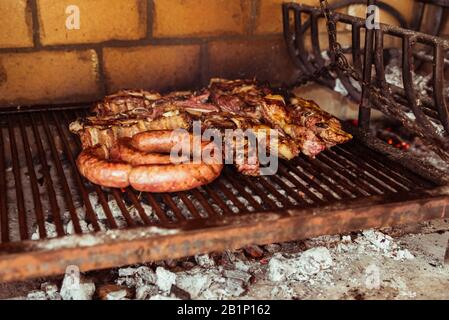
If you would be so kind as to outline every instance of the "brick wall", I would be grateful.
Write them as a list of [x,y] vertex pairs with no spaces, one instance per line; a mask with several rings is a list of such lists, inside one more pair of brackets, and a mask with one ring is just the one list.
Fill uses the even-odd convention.
[[[163,90],[194,88],[207,84],[209,77],[255,77],[275,83],[292,82],[298,75],[286,52],[281,33],[281,0],[0,0],[0,106],[88,101],[99,99],[104,95],[122,88],[142,88]],[[66,29],[66,7],[76,5],[80,10],[80,30],[70,30]],[[409,18],[412,14],[406,0],[395,0],[388,3],[398,8]],[[303,0],[296,1],[318,6],[318,0]]]

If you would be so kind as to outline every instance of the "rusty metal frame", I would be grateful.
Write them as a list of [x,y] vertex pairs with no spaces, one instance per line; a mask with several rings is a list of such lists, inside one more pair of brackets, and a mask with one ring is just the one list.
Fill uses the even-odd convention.
[[[414,194],[393,196],[390,200],[383,197],[374,197],[343,204],[337,204],[313,209],[297,210],[293,209],[280,212],[269,212],[209,220],[200,222],[191,222],[175,229],[157,229],[150,227],[131,230],[112,231],[93,235],[84,235],[68,236],[62,243],[59,239],[40,241],[27,241],[0,246],[0,281],[22,280],[29,277],[46,276],[64,273],[67,265],[75,265],[84,271],[127,265],[149,261],[178,258],[214,250],[236,249],[248,244],[265,244],[282,241],[296,240],[326,234],[334,234],[370,228],[378,228],[448,217],[449,187],[441,187],[436,189]],[[162,235],[165,232],[173,234]]]

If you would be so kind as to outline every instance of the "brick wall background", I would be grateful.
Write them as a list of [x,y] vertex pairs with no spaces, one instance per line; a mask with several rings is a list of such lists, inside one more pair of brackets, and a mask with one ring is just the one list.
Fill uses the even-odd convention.
[[[104,95],[122,88],[141,88],[163,90],[194,88],[206,84],[210,77],[255,77],[275,83],[290,83],[297,77],[297,73],[287,54],[281,32],[281,0],[0,0],[0,106],[90,101],[98,99]],[[80,9],[81,30],[67,30],[65,24],[67,16],[66,9],[70,5],[77,5]],[[409,19],[413,15],[411,1],[392,0],[388,3],[397,8]],[[318,0],[298,0],[303,3],[319,5]],[[388,17],[381,14],[381,19],[387,22],[396,23]],[[351,12],[364,15],[363,11],[353,7]],[[348,31],[343,30],[341,40]]]

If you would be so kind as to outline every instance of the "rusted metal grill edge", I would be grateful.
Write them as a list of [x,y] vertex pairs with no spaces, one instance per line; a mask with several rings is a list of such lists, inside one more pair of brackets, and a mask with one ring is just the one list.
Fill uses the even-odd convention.
[[30,241],[0,245],[0,281],[14,281],[31,277],[55,275],[63,273],[68,265],[77,265],[83,271],[127,265],[170,258],[177,258],[214,250],[234,249],[249,244],[264,244],[281,241],[295,240],[326,234],[331,234],[405,224],[413,222],[447,217],[449,213],[447,208],[449,204],[449,187],[441,187],[434,190],[413,194],[406,200],[402,197],[393,196],[390,203],[385,203],[385,198],[377,196],[367,199],[315,209],[289,210],[282,212],[263,213],[251,215],[234,216],[226,219],[207,220],[202,225],[195,222],[185,223],[181,228],[162,230],[148,227],[131,230],[111,231],[94,236],[90,235],[72,235],[62,242],[57,239],[36,242]]

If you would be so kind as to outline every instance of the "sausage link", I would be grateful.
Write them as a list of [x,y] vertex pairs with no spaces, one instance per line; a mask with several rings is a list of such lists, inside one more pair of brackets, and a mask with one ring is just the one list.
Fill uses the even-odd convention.
[[77,165],[81,174],[92,182],[106,187],[123,188],[129,186],[129,175],[133,168],[130,164],[108,160],[108,150],[98,144],[97,146],[86,148],[80,154],[77,160]]
[[131,172],[129,179],[131,186],[138,191],[159,193],[164,192],[175,192],[193,189],[211,182],[219,176],[223,167],[223,164],[209,164],[201,163],[199,164],[191,163],[186,164],[172,165],[148,165],[135,167]]
[[150,153],[141,151],[133,146],[131,143],[131,138],[123,138],[118,140],[117,146],[115,149],[115,157],[134,166],[140,165],[159,164],[171,164],[170,154]]
[[[89,180],[94,183],[108,187],[124,188],[130,185],[136,190],[146,192],[175,192],[189,190],[211,182],[219,176],[223,167],[221,162],[221,158],[217,161],[213,159],[209,162],[174,164],[153,164],[160,155],[165,162],[170,155],[147,154],[141,150],[137,150],[131,146],[130,140],[121,140],[118,146],[110,151],[106,148],[99,145],[87,148],[81,152],[77,160],[77,164],[81,174]],[[202,143],[201,147],[202,151],[214,145],[209,143]],[[129,159],[130,163],[123,162],[118,159],[124,160],[124,157]],[[164,138],[168,139],[166,133],[163,134]],[[139,155],[143,156],[139,160]],[[164,146],[168,147],[169,143]],[[151,162],[152,164],[144,163]]]
[[192,144],[193,136],[187,132],[182,131],[162,130],[158,130],[156,131],[148,131],[137,134],[133,136],[131,142],[132,146],[141,151],[146,152],[169,153],[174,146],[179,143]]

